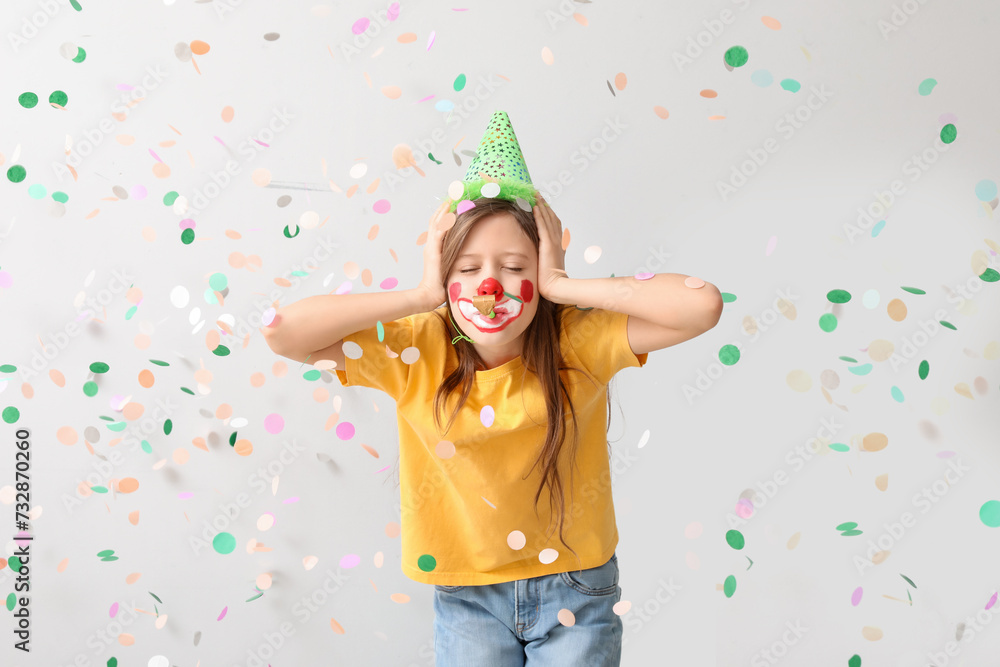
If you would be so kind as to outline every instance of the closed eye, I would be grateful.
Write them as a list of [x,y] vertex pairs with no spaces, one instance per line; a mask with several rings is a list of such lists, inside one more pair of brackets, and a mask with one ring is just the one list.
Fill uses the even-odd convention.
[[[516,272],[522,272],[523,269],[519,268],[509,267],[504,267],[511,271]],[[461,270],[460,273],[464,273],[476,271],[478,269],[464,269],[466,270]]]

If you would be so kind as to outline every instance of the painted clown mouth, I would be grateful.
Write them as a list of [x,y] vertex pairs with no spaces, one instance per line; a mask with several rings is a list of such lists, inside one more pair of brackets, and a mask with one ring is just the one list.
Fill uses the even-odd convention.
[[508,299],[502,302],[497,302],[494,307],[495,317],[491,319],[481,313],[469,299],[459,299],[458,304],[460,311],[465,318],[482,330],[494,330],[502,328],[505,324],[519,315],[523,307],[522,303],[514,299]]

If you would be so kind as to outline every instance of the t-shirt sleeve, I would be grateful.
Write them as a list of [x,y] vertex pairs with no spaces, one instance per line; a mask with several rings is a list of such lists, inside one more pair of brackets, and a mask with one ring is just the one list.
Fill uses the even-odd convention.
[[647,363],[648,353],[637,355],[633,353],[628,341],[627,328],[628,315],[617,311],[594,308],[582,310],[573,305],[564,305],[562,325],[565,329],[567,338],[574,352],[587,371],[598,381],[607,384],[619,370],[628,367],[642,367]]
[[414,315],[382,323],[383,337],[379,338],[378,324],[345,336],[344,343],[345,364],[343,369],[335,369],[338,378],[343,386],[363,386],[381,390],[397,401],[406,388],[409,377],[410,365],[403,362],[401,356],[406,348],[414,346]]

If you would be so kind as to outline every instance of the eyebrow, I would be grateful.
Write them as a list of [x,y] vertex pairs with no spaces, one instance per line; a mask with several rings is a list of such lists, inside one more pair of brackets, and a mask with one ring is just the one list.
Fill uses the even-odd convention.
[[[523,258],[528,259],[527,255],[523,253],[514,251],[509,251],[499,255],[502,257],[514,256],[518,256]],[[464,253],[458,257],[458,259],[469,258],[479,258],[482,256],[480,254],[470,253]]]

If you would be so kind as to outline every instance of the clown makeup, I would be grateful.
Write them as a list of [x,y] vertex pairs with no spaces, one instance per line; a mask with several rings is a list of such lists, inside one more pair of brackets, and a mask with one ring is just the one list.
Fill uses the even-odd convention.
[[[533,303],[534,287],[532,281],[523,278],[520,282],[518,295],[503,290],[503,286],[494,278],[488,275],[477,287],[471,297],[462,295],[463,287],[461,282],[456,281],[449,285],[449,296],[451,301],[455,303],[461,315],[481,332],[490,333],[502,331],[521,316],[525,306]],[[493,309],[485,309],[487,314],[483,314],[473,300],[486,295],[494,296]]]

